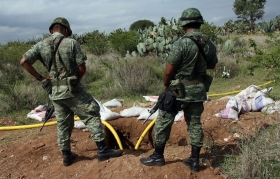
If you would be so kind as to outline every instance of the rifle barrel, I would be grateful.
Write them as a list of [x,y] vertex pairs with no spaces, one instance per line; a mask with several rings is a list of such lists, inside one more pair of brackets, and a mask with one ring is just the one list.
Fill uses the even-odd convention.
[[52,105],[46,112],[44,119],[44,122],[41,128],[40,127],[40,132],[42,130],[45,124],[49,119],[50,118],[54,111],[54,106]]

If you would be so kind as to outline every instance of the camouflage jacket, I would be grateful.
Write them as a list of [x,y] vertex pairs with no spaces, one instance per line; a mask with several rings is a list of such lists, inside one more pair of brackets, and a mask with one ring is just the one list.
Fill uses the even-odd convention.
[[[209,40],[207,36],[203,34],[198,30],[194,29],[194,30],[189,31],[182,37],[175,42],[174,43],[171,52],[167,58],[166,61],[173,65],[175,68],[175,72],[174,79],[187,80],[191,81],[197,78],[206,74],[207,65],[215,65],[218,61],[216,53],[216,48],[214,44]],[[185,97],[177,99],[188,102],[196,102],[205,101],[207,98],[205,88],[203,84],[204,83],[200,83],[195,85],[189,85],[185,86]],[[198,41],[202,46],[206,55],[206,59],[205,60],[194,41],[184,36],[189,36]]]
[[[57,38],[59,38],[64,35],[57,32],[42,40],[35,45],[23,55],[27,63],[32,64],[39,60],[43,63],[46,68],[50,69],[49,75],[54,81],[59,80],[66,80],[67,77],[73,76],[77,76],[78,72],[78,66],[85,62],[87,58],[81,50],[80,46],[76,40],[69,38],[65,38],[62,40],[55,56],[55,62],[54,60],[50,63],[52,55],[51,53],[52,43]],[[67,85],[63,85],[59,86],[52,86],[52,94],[50,94],[50,99],[55,100],[64,99],[74,97],[74,94],[71,93]],[[79,87],[82,90],[84,87],[80,82]],[[51,68],[49,67],[51,63]],[[59,57],[60,54],[60,59]]]

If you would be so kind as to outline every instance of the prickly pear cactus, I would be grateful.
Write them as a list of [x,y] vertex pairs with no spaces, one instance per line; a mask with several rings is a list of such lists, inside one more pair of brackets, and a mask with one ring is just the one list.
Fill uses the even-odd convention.
[[172,44],[181,36],[183,36],[184,32],[180,25],[178,24],[178,20],[177,20],[173,18],[170,20],[167,19],[162,17],[160,22],[158,26],[150,27],[143,30],[139,29],[137,32],[139,36],[139,41],[138,39],[139,44],[137,46],[138,55],[143,56],[147,54],[155,54],[159,56],[166,57],[172,48]]

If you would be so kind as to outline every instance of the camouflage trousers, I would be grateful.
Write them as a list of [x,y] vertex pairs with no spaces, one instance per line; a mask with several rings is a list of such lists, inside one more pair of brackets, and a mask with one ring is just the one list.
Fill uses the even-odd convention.
[[52,101],[55,108],[55,113],[57,121],[57,125],[58,145],[61,150],[70,150],[70,139],[73,127],[74,127],[74,114],[76,114],[86,126],[91,134],[93,141],[98,142],[105,140],[104,129],[100,117],[100,107],[93,97],[86,91],[83,91],[75,95],[75,97],[66,99],[56,100]]
[[[184,117],[188,127],[187,131],[189,136],[190,144],[198,147],[202,147],[203,143],[204,133],[203,135],[202,125],[200,119],[201,115],[204,110],[203,102],[186,102],[183,109],[184,113]],[[154,140],[155,138],[155,143],[157,146],[161,146],[165,145],[170,136],[171,129],[174,122],[175,117],[177,114],[177,112],[173,112],[171,113],[160,110],[159,109],[159,113],[155,123],[155,133]]]

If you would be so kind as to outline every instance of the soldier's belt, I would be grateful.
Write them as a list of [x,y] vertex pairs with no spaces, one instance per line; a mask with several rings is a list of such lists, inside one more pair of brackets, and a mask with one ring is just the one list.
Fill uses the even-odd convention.
[[52,85],[53,86],[57,86],[68,85],[67,79],[65,79],[61,80],[51,81]]
[[182,80],[181,83],[185,86],[195,85],[199,83],[199,80],[195,79],[193,80]]

